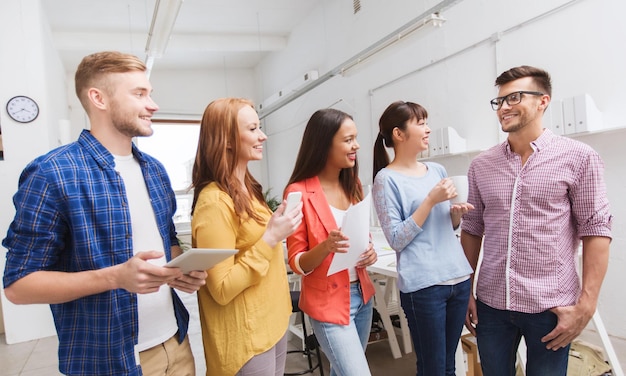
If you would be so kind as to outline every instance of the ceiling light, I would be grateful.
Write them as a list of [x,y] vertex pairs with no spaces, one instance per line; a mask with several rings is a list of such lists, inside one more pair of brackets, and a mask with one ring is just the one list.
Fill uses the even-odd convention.
[[182,4],[183,0],[157,0],[155,6],[153,16],[148,35],[145,51],[147,55],[147,64],[150,70],[155,58],[159,58],[163,56],[171,35],[178,13]]
[[410,22],[381,40],[377,43],[372,45],[368,48],[342,65],[339,73],[343,75],[349,70],[354,67],[393,44],[405,38],[412,33],[429,25],[436,27],[441,27],[446,20],[437,12],[428,15],[422,18]]

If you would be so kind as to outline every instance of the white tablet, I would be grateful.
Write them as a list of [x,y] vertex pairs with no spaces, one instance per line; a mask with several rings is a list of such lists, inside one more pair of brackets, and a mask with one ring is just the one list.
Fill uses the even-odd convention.
[[216,264],[237,253],[239,251],[235,249],[217,249],[197,248],[193,248],[186,251],[166,264],[165,267],[177,267],[181,269],[184,274],[188,274],[190,271],[197,270],[201,270],[203,271],[211,268]]

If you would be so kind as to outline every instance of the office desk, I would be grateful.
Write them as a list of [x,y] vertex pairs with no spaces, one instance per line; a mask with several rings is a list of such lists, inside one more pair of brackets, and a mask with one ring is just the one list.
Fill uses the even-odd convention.
[[[400,321],[400,326],[403,343],[404,352],[407,354],[412,352],[412,347],[409,328],[405,315],[400,305],[399,294],[396,286],[397,282],[397,271],[395,265],[396,258],[395,253],[389,253],[377,248],[378,258],[377,262],[367,268],[375,287],[375,302],[374,306],[380,314],[384,327],[388,334],[389,341],[393,357],[397,359],[402,356],[395,332],[395,328],[392,323],[390,317],[390,311],[397,311]],[[385,288],[382,288],[381,282],[384,282]]]

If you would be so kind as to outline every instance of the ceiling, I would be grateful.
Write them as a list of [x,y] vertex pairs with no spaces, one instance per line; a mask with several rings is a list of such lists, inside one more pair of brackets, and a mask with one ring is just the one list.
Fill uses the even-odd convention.
[[[285,48],[291,31],[316,7],[320,4],[321,0],[184,0],[164,56],[155,61],[154,69],[199,69],[252,68],[268,53]],[[51,28],[54,44],[59,53],[66,70],[72,73],[84,56],[97,51],[116,50],[132,53],[144,59],[146,42],[156,0],[116,0],[96,1],[74,0],[41,0],[43,9]]]

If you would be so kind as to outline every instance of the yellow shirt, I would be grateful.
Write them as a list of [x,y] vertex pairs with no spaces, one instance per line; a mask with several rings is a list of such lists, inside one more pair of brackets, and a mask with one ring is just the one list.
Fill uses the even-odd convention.
[[263,225],[250,218],[240,223],[240,217],[236,215],[231,197],[219,189],[215,183],[211,183],[200,192],[192,220],[192,243],[194,247],[238,249],[238,253],[208,270],[207,284],[198,291],[199,309],[207,371],[207,375],[234,375],[249,359],[270,349],[285,335],[292,309],[283,251],[280,243],[271,249],[262,239],[272,212],[256,200],[252,207],[264,218]]

